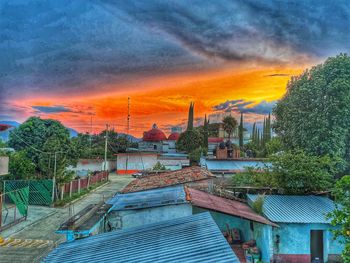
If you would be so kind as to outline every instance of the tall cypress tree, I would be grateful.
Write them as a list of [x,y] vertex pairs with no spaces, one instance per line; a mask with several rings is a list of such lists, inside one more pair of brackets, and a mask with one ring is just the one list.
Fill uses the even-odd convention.
[[239,145],[242,150],[244,142],[243,139],[243,113],[241,113],[240,121],[239,130]]
[[270,141],[272,137],[271,130],[271,115],[269,112],[268,119],[267,133],[268,135],[268,141]]
[[207,117],[205,113],[204,126],[203,128],[204,132],[204,139],[203,137],[204,141],[203,144],[205,148],[208,148],[208,144],[209,130],[208,131],[209,123],[209,119],[207,122]]
[[263,128],[262,126],[261,142],[261,145],[264,146],[266,141],[266,120],[264,116]]
[[254,121],[251,135],[251,139],[254,144],[255,141],[255,136],[256,128],[256,124]]
[[194,104],[192,101],[190,104],[188,116],[188,121],[187,130],[193,130],[194,113]]

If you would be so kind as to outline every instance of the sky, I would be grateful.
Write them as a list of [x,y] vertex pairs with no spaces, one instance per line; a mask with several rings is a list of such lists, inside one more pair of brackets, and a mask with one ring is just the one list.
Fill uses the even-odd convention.
[[128,102],[130,97],[130,133],[139,137],[155,123],[168,134],[173,125],[185,125],[189,103],[194,101],[196,122],[200,125],[206,113],[212,122],[219,122],[227,113],[237,117],[242,111],[248,126],[255,121],[262,121],[285,92],[288,81],[291,77],[302,73],[305,69],[324,61],[327,57],[350,51],[350,3],[345,0],[329,1],[324,0],[292,1],[270,0],[167,0],[128,1],[120,0],[46,0],[0,0],[0,120],[15,120],[23,123],[30,115],[60,120],[63,124],[80,132],[97,132],[104,128],[107,122],[119,132],[126,132]]

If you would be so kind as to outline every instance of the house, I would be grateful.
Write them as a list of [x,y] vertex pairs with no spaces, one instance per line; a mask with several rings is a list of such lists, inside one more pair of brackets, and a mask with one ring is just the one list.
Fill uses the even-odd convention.
[[[268,237],[268,233],[273,229],[278,228],[278,225],[258,214],[249,207],[246,203],[234,200],[227,199],[194,189],[186,188],[187,194],[187,199],[192,205],[192,210],[193,214],[205,212],[210,212],[210,214],[223,233],[228,228],[238,230],[240,238],[239,244],[254,239],[258,248],[260,249],[262,262],[269,262],[269,251],[265,248]],[[237,254],[242,246],[233,246]]]
[[204,189],[208,189],[212,187],[215,176],[205,169],[196,166],[192,166],[179,170],[150,175],[139,178],[134,180],[127,185],[122,191],[122,193],[136,192],[165,187],[177,185],[185,185],[192,186],[198,188]]
[[198,214],[141,226],[119,231],[114,231],[62,244],[49,253],[49,254],[42,262],[92,262],[96,263],[101,262],[105,263],[112,262],[174,262],[196,262],[239,263],[238,259],[231,249],[224,237],[209,213]]
[[158,127],[155,123],[149,131],[144,132],[142,140],[139,143],[139,150],[142,151],[147,152],[170,153],[175,153],[176,151],[176,142],[179,138],[182,131],[180,127],[173,127],[172,129],[172,133],[167,137],[164,132],[160,129]]
[[183,186],[179,185],[161,188],[144,191],[121,194],[117,194],[109,200],[106,203],[112,206],[107,217],[107,224],[110,228],[105,231],[111,231],[129,228],[162,221],[192,215],[192,207],[186,199],[186,195]]
[[271,165],[270,163],[266,163],[263,159],[253,159],[249,158],[231,159],[222,160],[222,159],[205,158],[201,158],[200,162],[201,166],[202,167],[208,169],[212,174],[228,175],[230,176],[237,173],[245,171],[247,168],[258,169],[262,169]]
[[[216,223],[222,232],[235,231],[239,237],[232,247],[239,256],[239,251],[243,252],[241,248],[241,244],[252,239],[256,240],[257,246],[261,247],[265,245],[265,235],[260,232],[264,230],[264,225],[270,228],[279,226],[253,211],[246,203],[234,200],[227,199],[210,194],[206,192],[178,185],[168,187],[116,195],[111,199],[107,201],[107,204],[112,205],[107,217],[106,225],[111,227],[105,231],[125,230],[132,227],[145,225],[151,223],[155,223],[177,218],[205,212],[209,212]],[[262,259],[268,258],[269,254],[264,254],[266,250],[262,249]]]
[[156,152],[143,152],[138,151],[134,152],[120,153],[116,154],[117,159],[116,164],[116,172],[119,174],[131,174],[138,173],[144,171],[152,170],[153,168],[158,162],[163,165],[166,169],[173,170],[178,170],[183,168],[189,166],[189,159],[187,154],[179,153],[165,153],[161,154]]
[[[337,240],[334,241],[332,231],[336,228],[330,225],[330,219],[326,219],[326,215],[334,210],[335,206],[333,201],[326,197],[309,195],[309,196],[268,195],[267,195],[263,197],[263,212],[266,218],[280,226],[279,228],[267,228],[263,231],[267,234],[266,240],[265,253],[269,253],[270,255],[266,262],[270,261],[288,263],[297,263],[310,262],[318,258],[320,262],[339,262],[339,257],[343,248],[342,244]],[[260,197],[257,195],[248,195],[248,200],[251,205],[255,201]]]

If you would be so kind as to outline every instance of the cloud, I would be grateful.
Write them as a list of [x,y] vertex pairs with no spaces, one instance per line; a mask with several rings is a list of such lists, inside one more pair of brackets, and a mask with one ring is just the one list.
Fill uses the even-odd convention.
[[263,77],[288,77],[291,75],[289,74],[285,74],[282,73],[278,74],[272,74],[266,75]]
[[227,63],[236,62],[281,64],[286,63],[298,63],[350,51],[350,6],[346,0],[333,1],[323,0],[298,1],[256,0],[193,0],[190,5],[187,0],[166,1],[156,0],[141,1],[83,0],[48,0],[43,6],[42,1],[0,0],[1,17],[0,30],[0,85],[1,99],[40,93],[51,94],[67,94],[78,95],[82,92],[104,91],[110,83],[128,83],[128,80],[142,77],[212,68],[225,67]]
[[56,113],[73,112],[72,110],[64,106],[57,105],[55,106],[32,106],[32,108],[36,110],[36,113],[55,114]]
[[260,103],[256,104],[252,101],[246,101],[242,99],[238,99],[240,100],[227,100],[227,101],[220,104],[214,106],[213,108],[215,111],[230,112],[249,113],[261,115],[265,115],[271,113],[273,108],[276,104],[276,101],[269,102],[265,101],[261,101]]

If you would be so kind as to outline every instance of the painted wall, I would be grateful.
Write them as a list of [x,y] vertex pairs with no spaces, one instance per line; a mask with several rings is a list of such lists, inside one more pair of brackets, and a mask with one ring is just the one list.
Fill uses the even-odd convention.
[[[75,167],[70,166],[69,169],[75,171],[83,171],[83,170],[92,172],[96,171],[100,171],[104,170],[104,160],[88,159],[80,159]],[[116,160],[107,160],[106,167],[106,168],[108,171],[112,171],[113,170],[115,166]]]
[[160,222],[165,220],[169,220],[186,216],[192,215],[192,208],[190,204],[182,204],[178,205],[172,205],[141,209],[132,210],[116,211],[112,211],[108,214],[107,219],[112,231],[134,227],[152,223]]
[[255,239],[258,247],[260,248],[261,252],[261,260],[265,263],[269,263],[271,260],[273,256],[273,243],[272,226],[253,222],[253,239]]
[[196,214],[206,212],[210,212],[211,215],[216,223],[219,227],[221,231],[226,231],[227,229],[226,223],[228,225],[229,225],[230,229],[235,228],[239,229],[240,230],[241,238],[243,241],[247,241],[252,238],[252,234],[250,230],[250,221],[236,217],[217,212],[197,207],[193,206],[193,214]]
[[121,154],[117,156],[117,165],[116,163],[117,172],[122,171],[128,170],[133,171],[137,171],[148,170],[153,168],[157,162],[157,154],[145,154],[139,153],[141,154]]
[[290,262],[297,260],[300,262],[309,262],[311,250],[310,249],[310,230],[325,230],[323,235],[324,239],[324,259],[328,260],[329,255],[336,255],[341,254],[343,247],[338,240],[333,240],[333,235],[331,230],[335,228],[327,224],[292,224],[280,223],[280,228],[275,228],[273,232],[273,238],[276,238],[276,234],[280,236],[280,244],[274,244],[274,250],[275,258],[279,258],[277,257],[283,258],[283,255],[295,255],[294,257],[285,257],[282,262],[288,262],[288,258],[289,258]]

